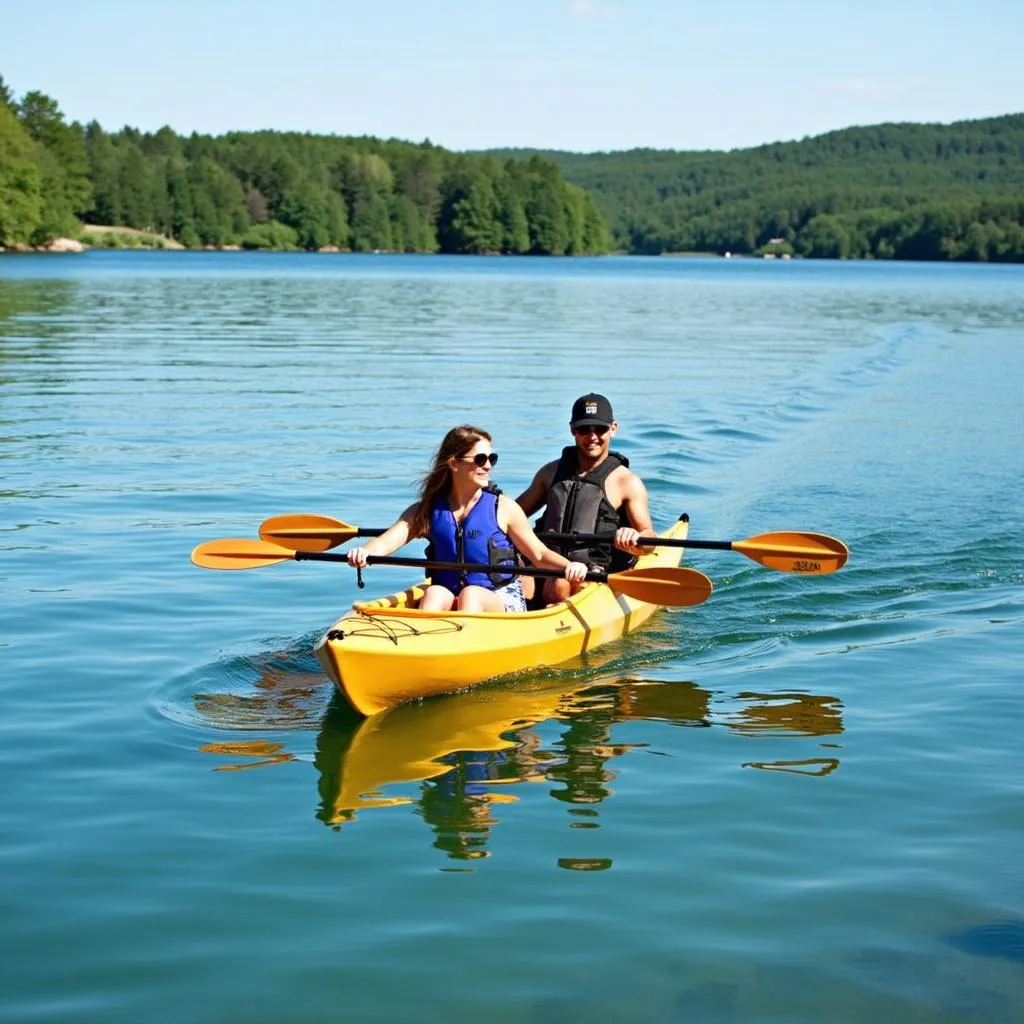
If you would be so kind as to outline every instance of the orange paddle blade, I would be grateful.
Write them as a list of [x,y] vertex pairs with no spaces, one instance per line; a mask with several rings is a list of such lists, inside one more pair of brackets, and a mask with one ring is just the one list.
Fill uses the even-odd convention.
[[345,542],[360,534],[358,527],[327,516],[311,514],[285,514],[272,517],[264,521],[259,528],[259,535],[262,540],[278,544],[294,551],[323,551]]
[[732,542],[732,549],[741,553],[767,567],[781,571],[808,575],[832,573],[843,567],[848,559],[849,551],[843,542],[833,537],[818,533],[795,531],[778,531],[755,536],[745,540]]
[[700,604],[710,597],[713,587],[711,580],[704,574],[692,568],[677,567],[654,567],[652,568],[634,569],[608,575],[607,584],[615,591],[643,602],[664,606],[690,606]]
[[296,554],[287,548],[259,540],[244,538],[228,538],[208,541],[200,544],[192,550],[191,561],[197,566],[211,569],[230,570],[240,570],[260,567],[294,559]]

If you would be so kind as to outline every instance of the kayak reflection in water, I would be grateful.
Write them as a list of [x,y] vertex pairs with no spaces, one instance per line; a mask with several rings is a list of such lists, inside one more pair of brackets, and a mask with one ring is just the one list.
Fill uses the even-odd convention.
[[369,556],[387,556],[415,538],[427,537],[432,560],[508,566],[509,572],[461,570],[434,570],[419,607],[425,611],[518,612],[527,610],[520,583],[514,572],[517,548],[533,565],[564,570],[564,578],[574,584],[584,580],[588,566],[555,553],[538,539],[520,506],[491,487],[489,475],[499,456],[493,451],[491,435],[478,427],[463,425],[449,429],[436,453],[433,465],[423,480],[419,500],[405,510],[397,521],[382,535],[347,551],[348,562],[359,569],[365,567]]

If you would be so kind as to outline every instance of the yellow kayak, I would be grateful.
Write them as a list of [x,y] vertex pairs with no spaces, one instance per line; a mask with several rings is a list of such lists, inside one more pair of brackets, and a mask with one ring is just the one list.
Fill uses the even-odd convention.
[[[401,592],[375,600],[358,602],[327,631],[316,647],[316,655],[323,668],[355,709],[366,717],[410,701],[464,689],[494,677],[559,664],[632,632],[647,620],[659,606],[631,598],[601,583],[588,583],[567,601],[536,611],[516,614],[419,611],[415,606],[428,582],[423,581]],[[637,560],[636,569],[679,566],[683,550],[677,547],[657,547]],[[661,536],[682,539],[687,535],[688,517],[684,516]]]

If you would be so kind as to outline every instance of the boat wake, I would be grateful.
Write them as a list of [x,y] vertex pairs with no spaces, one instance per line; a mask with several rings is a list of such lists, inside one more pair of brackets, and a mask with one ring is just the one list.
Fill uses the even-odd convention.
[[317,729],[324,715],[334,688],[318,667],[312,652],[315,637],[310,634],[285,646],[249,654],[232,655],[201,666],[175,680],[170,687],[174,694],[158,704],[158,711],[166,717],[186,726],[231,731],[291,731]]

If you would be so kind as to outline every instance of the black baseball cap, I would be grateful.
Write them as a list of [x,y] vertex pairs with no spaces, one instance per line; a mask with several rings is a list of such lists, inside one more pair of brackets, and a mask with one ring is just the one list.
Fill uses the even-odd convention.
[[599,425],[610,426],[615,421],[610,401],[604,396],[593,392],[582,396],[575,401],[572,407],[571,422],[571,427],[593,425]]

